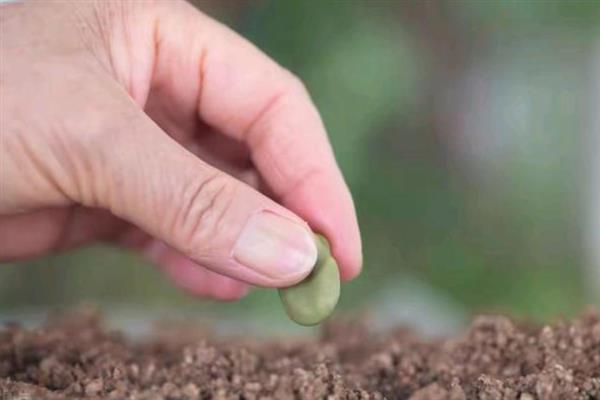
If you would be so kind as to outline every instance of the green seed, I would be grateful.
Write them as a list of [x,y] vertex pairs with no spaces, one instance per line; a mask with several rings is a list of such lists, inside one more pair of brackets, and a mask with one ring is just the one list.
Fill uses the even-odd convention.
[[326,239],[320,235],[315,235],[318,252],[318,259],[311,273],[301,282],[293,286],[279,290],[279,294],[287,314],[293,320],[299,324],[309,326],[319,324],[332,313],[337,303],[340,292],[340,279],[338,267],[336,262],[330,253],[329,245]]

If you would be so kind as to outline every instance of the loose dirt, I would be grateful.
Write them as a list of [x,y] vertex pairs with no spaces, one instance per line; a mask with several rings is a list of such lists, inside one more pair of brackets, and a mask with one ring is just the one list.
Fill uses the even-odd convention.
[[144,340],[130,340],[120,333],[107,330],[97,314],[81,314],[53,320],[34,331],[11,325],[0,329],[0,399],[222,399],[409,399],[413,400],[506,399],[530,400],[537,399],[600,399],[600,314],[589,313],[575,320],[542,327],[521,326],[504,317],[478,317],[463,334],[449,339],[425,341],[404,328],[380,336],[367,331],[366,324],[339,321],[325,326],[318,338],[299,340],[253,341],[245,339],[219,339],[199,329],[169,327]]

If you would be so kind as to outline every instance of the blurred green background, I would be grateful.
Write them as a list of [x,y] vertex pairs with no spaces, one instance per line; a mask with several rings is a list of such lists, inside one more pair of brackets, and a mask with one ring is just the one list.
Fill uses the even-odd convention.
[[[197,2],[200,8],[228,24],[304,80],[325,121],[335,152],[355,198],[364,240],[364,272],[358,280],[344,286],[341,308],[349,314],[373,313],[395,321],[420,319],[456,321],[473,312],[502,312],[539,319],[575,313],[594,301],[595,290],[587,283],[585,243],[587,175],[593,157],[586,153],[590,115],[599,110],[597,104],[590,104],[590,83],[600,72],[592,67],[599,41],[600,1],[462,1],[274,1]],[[191,298],[176,289],[138,256],[108,246],[99,246],[0,268],[0,306],[3,310],[52,308],[88,300],[104,305],[108,311],[121,307],[214,315],[227,319],[259,317],[288,324],[273,290],[256,290],[237,304],[216,304]]]

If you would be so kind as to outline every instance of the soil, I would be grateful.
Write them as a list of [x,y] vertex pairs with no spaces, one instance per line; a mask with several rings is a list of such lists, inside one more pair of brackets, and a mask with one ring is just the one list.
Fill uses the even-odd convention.
[[96,313],[82,313],[53,320],[34,330],[11,326],[0,329],[0,399],[239,399],[409,399],[413,400],[506,399],[600,399],[600,314],[591,312],[571,321],[536,327],[517,324],[504,317],[478,316],[464,333],[454,338],[425,341],[404,328],[381,336],[368,331],[365,322],[338,321],[324,326],[318,338],[257,341],[242,339],[220,339],[200,329],[170,327],[159,331],[151,337],[135,340],[105,328]]

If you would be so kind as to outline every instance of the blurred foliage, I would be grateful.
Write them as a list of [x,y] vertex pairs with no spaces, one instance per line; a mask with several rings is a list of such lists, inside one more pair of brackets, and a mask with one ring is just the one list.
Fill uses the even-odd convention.
[[[581,224],[585,217],[580,209],[582,186],[581,136],[586,84],[584,71],[600,12],[600,1],[503,1],[451,0],[433,2],[397,1],[267,1],[241,2],[225,7],[215,3],[201,3],[304,80],[321,112],[342,169],[354,194],[364,239],[365,269],[361,278],[344,287],[343,305],[348,311],[378,306],[370,303],[381,289],[397,287],[398,279],[417,278],[470,311],[500,311],[537,318],[577,312],[588,300],[582,288]],[[102,246],[4,268],[0,272],[0,296],[5,307],[71,304],[83,299],[148,307],[194,308],[221,313],[274,313],[275,318],[284,318],[272,290],[257,290],[239,304],[211,306],[180,294],[135,255]],[[469,135],[443,123],[438,106],[464,79],[477,81],[484,92],[483,102],[467,90],[449,101],[455,119],[471,121],[462,125]],[[435,55],[441,44],[425,33],[437,26],[445,33],[438,38],[467,51],[453,52],[459,61],[447,66]]]

